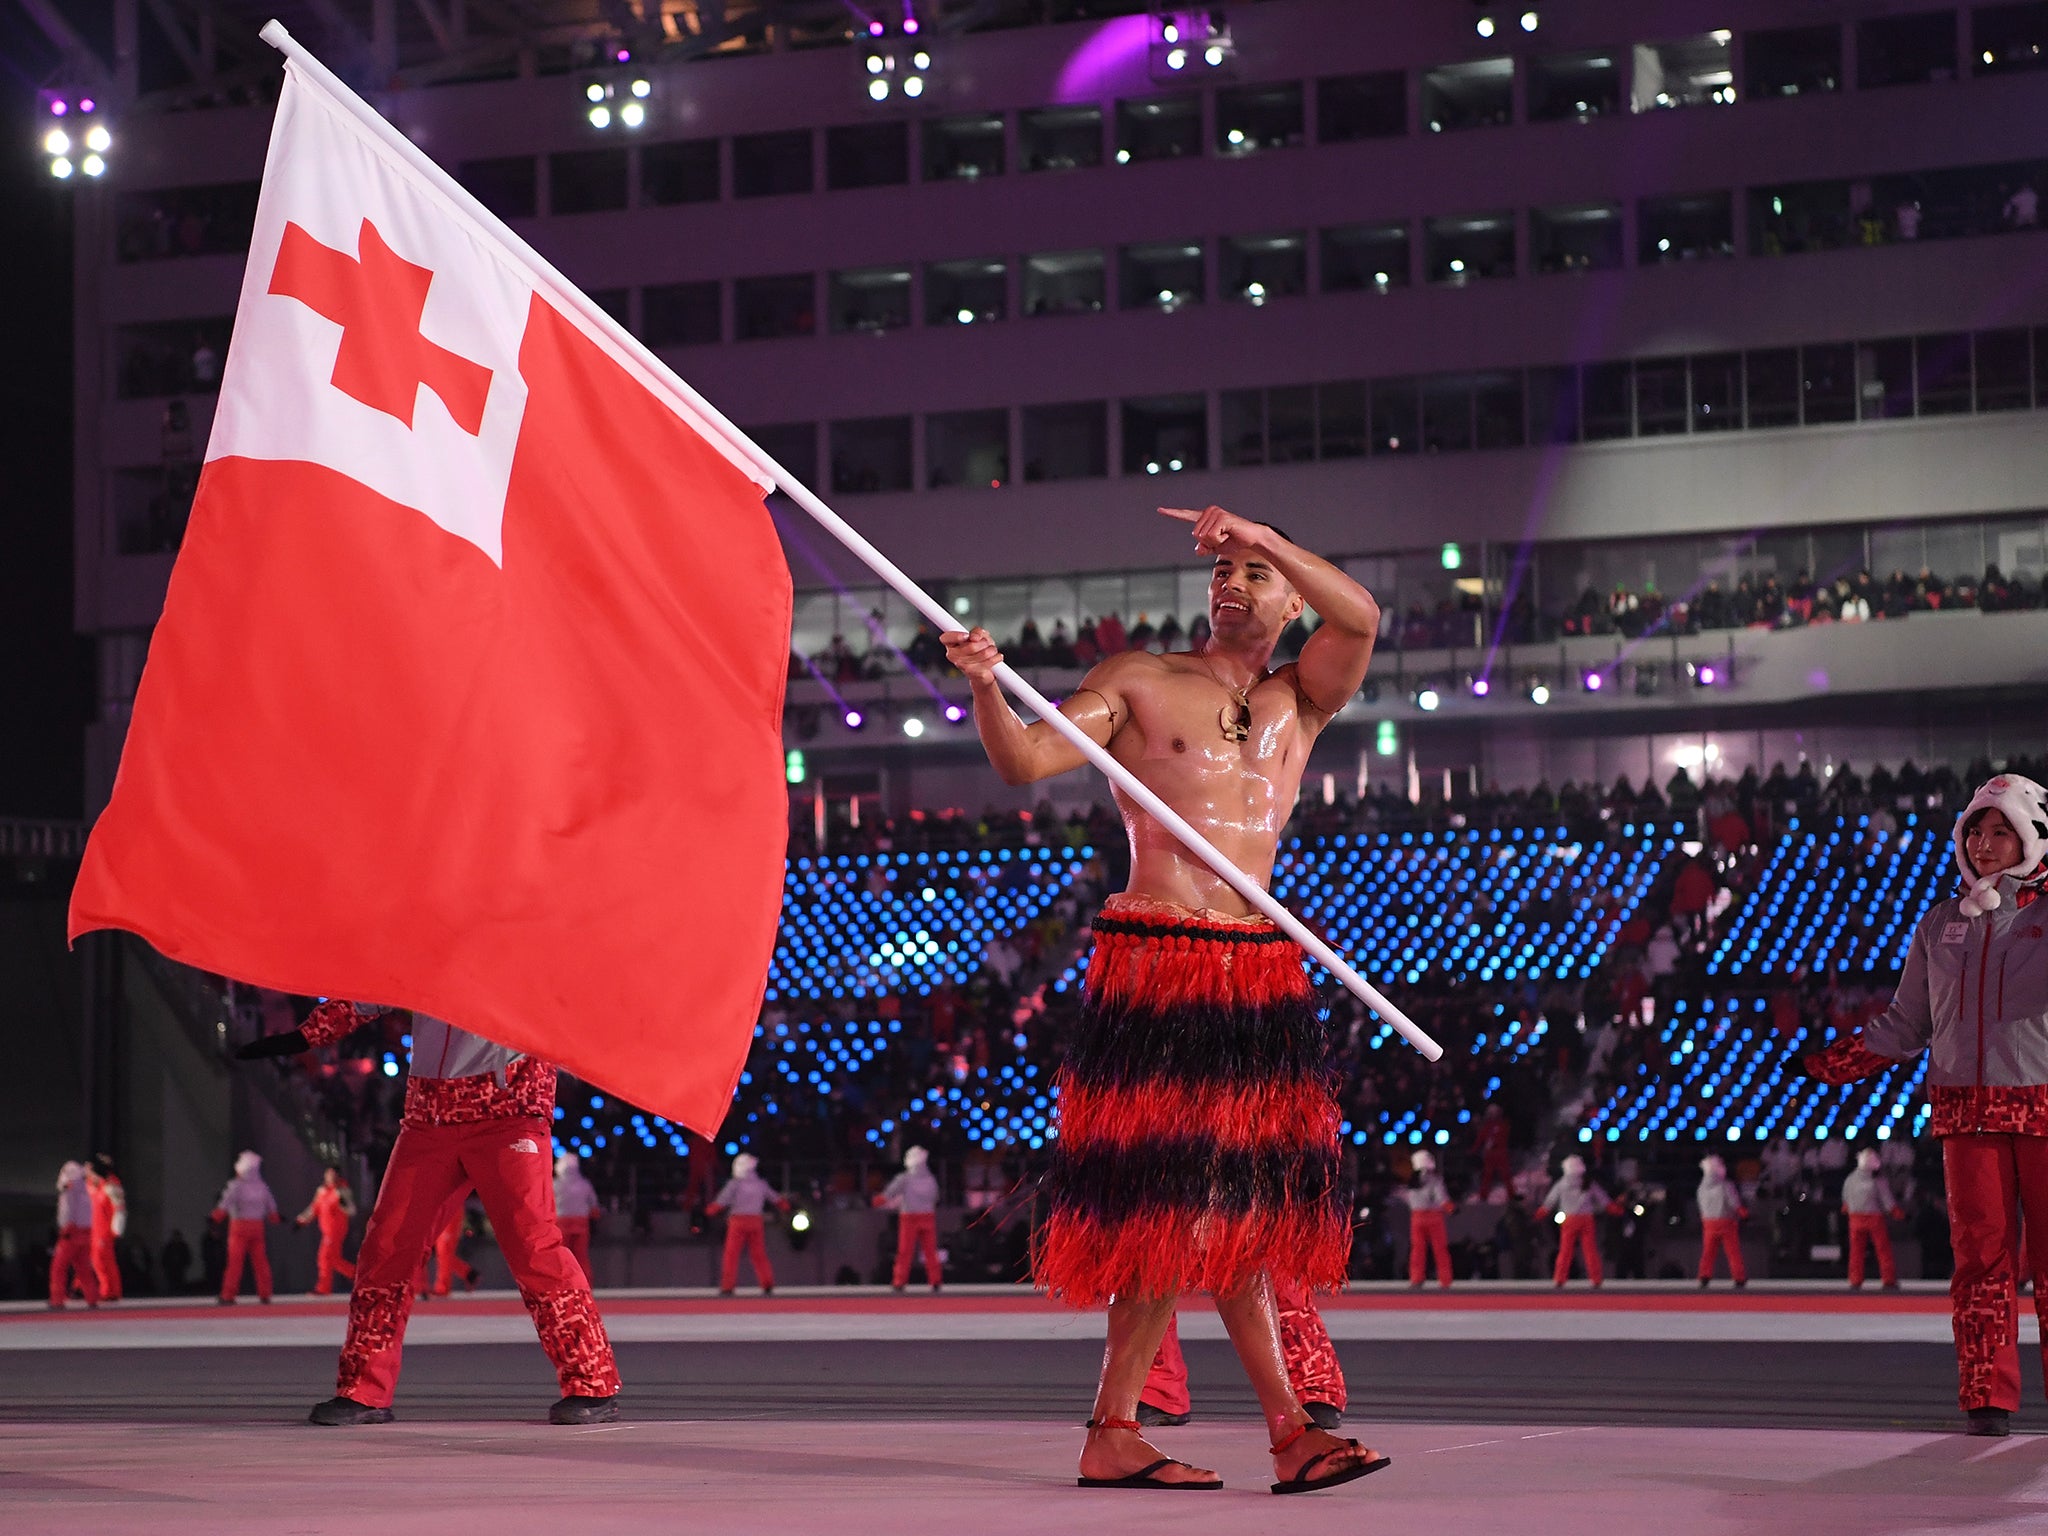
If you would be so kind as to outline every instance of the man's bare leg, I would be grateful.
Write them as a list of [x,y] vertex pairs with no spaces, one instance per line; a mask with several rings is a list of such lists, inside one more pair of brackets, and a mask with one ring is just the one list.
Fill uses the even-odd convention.
[[[1177,1304],[1177,1297],[1118,1299],[1109,1304],[1105,1358],[1092,1418],[1097,1425],[1109,1420],[1134,1421],[1143,1384]],[[1088,1478],[1111,1479],[1134,1475],[1166,1454],[1148,1443],[1139,1431],[1091,1428],[1080,1459],[1079,1474]],[[1153,1475],[1160,1482],[1219,1482],[1214,1471],[1172,1464]]]
[[1217,1309],[1249,1377],[1267,1421],[1273,1445],[1279,1445],[1303,1425],[1308,1430],[1274,1458],[1279,1480],[1291,1480],[1311,1458],[1330,1452],[1311,1475],[1320,1479],[1373,1459],[1378,1453],[1314,1427],[1288,1381],[1270,1277],[1262,1274],[1233,1295],[1216,1297]]

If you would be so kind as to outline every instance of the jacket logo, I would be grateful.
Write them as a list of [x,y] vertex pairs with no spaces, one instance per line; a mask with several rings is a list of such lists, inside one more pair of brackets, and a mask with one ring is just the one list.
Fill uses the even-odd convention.
[[1942,944],[1947,945],[1963,944],[1968,938],[1969,926],[1968,922],[1949,922],[1944,925]]
[[524,1153],[538,1153],[540,1149],[532,1138],[521,1138],[511,1144],[509,1150]]

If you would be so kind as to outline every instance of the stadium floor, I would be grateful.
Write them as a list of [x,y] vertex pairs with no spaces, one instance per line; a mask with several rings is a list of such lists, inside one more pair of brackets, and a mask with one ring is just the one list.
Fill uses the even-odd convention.
[[938,1298],[820,1290],[724,1302],[697,1292],[610,1292],[601,1297],[628,1385],[616,1425],[564,1430],[538,1422],[554,1386],[517,1300],[490,1293],[431,1303],[416,1311],[396,1425],[352,1432],[312,1430],[300,1420],[329,1387],[343,1303],[284,1299],[271,1307],[152,1302],[55,1316],[35,1307],[0,1308],[0,1531],[26,1532],[469,1531],[501,1519],[521,1529],[662,1530],[750,1533],[1055,1532],[1171,1528],[1177,1536],[1250,1531],[1791,1533],[1852,1536],[2048,1530],[2048,1434],[2032,1326],[2023,1326],[2028,1396],[2011,1441],[1976,1441],[1954,1434],[1953,1366],[1940,1287],[1849,1297],[1834,1286],[1754,1284],[1747,1293],[1611,1283],[1603,1293],[1473,1284],[1446,1294],[1363,1287],[1325,1309],[1354,1393],[1349,1430],[1396,1457],[1393,1468],[1357,1486],[1275,1505],[1254,1404],[1212,1314],[1190,1304],[1182,1317],[1198,1419],[1157,1435],[1162,1448],[1224,1472],[1227,1491],[1190,1501],[1074,1490],[1071,1464],[1100,1352],[1100,1321],[1013,1291],[962,1289]]

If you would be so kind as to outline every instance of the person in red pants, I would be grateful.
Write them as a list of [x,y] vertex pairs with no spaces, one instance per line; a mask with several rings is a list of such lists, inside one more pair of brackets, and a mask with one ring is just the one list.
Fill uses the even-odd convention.
[[1903,1214],[1881,1172],[1882,1158],[1875,1148],[1865,1148],[1858,1154],[1857,1167],[1844,1181],[1843,1200],[1847,1229],[1849,1289],[1860,1290],[1864,1282],[1866,1246],[1875,1254],[1882,1288],[1887,1291],[1900,1290],[1887,1220],[1902,1220]]
[[465,1230],[467,1218],[466,1202],[472,1186],[466,1183],[444,1202],[433,1245],[436,1273],[431,1295],[438,1297],[450,1296],[454,1281],[459,1275],[466,1290],[475,1290],[479,1273],[459,1256],[459,1244]]
[[1439,1284],[1446,1290],[1453,1284],[1446,1222],[1456,1208],[1431,1153],[1420,1149],[1411,1155],[1411,1179],[1406,1195],[1410,1211],[1409,1288],[1421,1289],[1426,1280],[1428,1255],[1434,1255]]
[[1702,1230],[1702,1251],[1698,1272],[1699,1287],[1706,1290],[1712,1282],[1717,1251],[1725,1256],[1732,1282],[1737,1289],[1746,1288],[1747,1275],[1739,1234],[1739,1220],[1749,1214],[1741,1201],[1740,1191],[1728,1175],[1724,1159],[1709,1153],[1700,1163],[1703,1177],[1696,1196]]
[[1560,1243],[1553,1277],[1555,1287],[1561,1289],[1570,1281],[1575,1250],[1582,1258],[1591,1288],[1601,1288],[1604,1278],[1595,1229],[1595,1217],[1601,1213],[1618,1214],[1619,1206],[1599,1184],[1588,1181],[1586,1166],[1582,1158],[1572,1154],[1562,1160],[1562,1175],[1549,1191],[1537,1213],[1538,1220],[1555,1216],[1560,1227]]
[[1957,822],[1952,843],[1964,894],[1932,905],[1916,928],[1897,993],[1883,1015],[1804,1060],[1808,1074],[1830,1085],[1850,1083],[1894,1068],[1927,1051],[1932,1134],[1941,1139],[1954,1266],[1950,1289],[1960,1399],[1971,1435],[2006,1436],[2019,1401],[2017,1278],[2021,1263],[2034,1282],[2036,1316],[2048,1327],[2048,906],[2039,902],[2048,871],[2048,790],[2018,775],[2001,774],[1979,788]]
[[319,1232],[319,1245],[316,1256],[316,1281],[313,1294],[332,1295],[336,1273],[352,1278],[355,1268],[342,1256],[343,1245],[356,1209],[353,1193],[342,1179],[339,1169],[330,1166],[324,1171],[322,1183],[309,1204],[296,1218],[295,1225],[301,1227],[314,1222]]
[[92,1262],[102,1301],[122,1300],[123,1291],[115,1241],[125,1234],[127,1217],[124,1187],[108,1154],[95,1154],[87,1177],[92,1200],[92,1227],[91,1240]]
[[594,1286],[590,1257],[590,1241],[593,1223],[601,1216],[602,1210],[597,1191],[589,1179],[580,1172],[580,1160],[575,1153],[563,1152],[556,1158],[554,1189],[556,1219],[565,1243]]
[[48,1306],[59,1311],[66,1307],[74,1276],[82,1290],[89,1308],[97,1309],[101,1295],[91,1256],[92,1201],[85,1165],[72,1160],[62,1165],[56,1184],[56,1218],[57,1238],[51,1254]]
[[[554,1220],[550,1156],[556,1075],[555,1065],[495,1044],[424,1013],[411,1014],[411,1058],[401,1123],[360,1249],[334,1397],[315,1406],[308,1418],[317,1425],[352,1426],[391,1422],[405,1328],[413,1302],[411,1274],[444,1222],[449,1197],[474,1184],[564,1394],[547,1413],[551,1424],[588,1424],[616,1419],[619,1378],[612,1350],[583,1272],[567,1251]],[[243,1059],[296,1053],[340,1039],[387,1009],[332,1000],[319,1004],[301,1028],[255,1041],[236,1052]]]
[[1490,1103],[1481,1119],[1473,1147],[1481,1159],[1479,1198],[1483,1200],[1494,1188],[1508,1186],[1512,1177],[1509,1123],[1500,1103]]
[[912,1146],[904,1154],[905,1168],[872,1203],[878,1208],[895,1209],[898,1213],[897,1245],[892,1274],[892,1288],[901,1294],[906,1288],[915,1254],[922,1250],[925,1279],[933,1294],[941,1291],[942,1273],[936,1238],[936,1213],[940,1197],[939,1183],[928,1169],[929,1154],[923,1147]]
[[[1275,1282],[1274,1289],[1283,1361],[1289,1384],[1316,1426],[1329,1431],[1340,1427],[1349,1402],[1345,1379],[1328,1330],[1305,1288],[1294,1282]],[[1136,1422],[1147,1427],[1184,1425],[1193,1417],[1187,1367],[1178,1336],[1177,1317],[1170,1322],[1141,1392]]]
[[745,1250],[765,1296],[773,1293],[774,1279],[765,1244],[765,1210],[770,1203],[780,1210],[788,1210],[789,1202],[758,1176],[758,1158],[742,1152],[733,1160],[732,1176],[707,1209],[711,1215],[727,1214],[727,1228],[721,1264],[720,1295],[730,1296],[736,1293],[740,1256]]
[[245,1263],[252,1267],[259,1300],[266,1306],[272,1301],[272,1277],[267,1251],[266,1226],[283,1222],[272,1193],[260,1174],[262,1156],[246,1149],[235,1160],[235,1177],[224,1186],[210,1219],[228,1223],[227,1260],[218,1304],[235,1305]]

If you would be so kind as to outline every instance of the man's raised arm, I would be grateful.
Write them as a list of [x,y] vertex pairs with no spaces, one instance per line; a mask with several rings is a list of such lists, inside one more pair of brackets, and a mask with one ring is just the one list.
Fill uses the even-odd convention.
[[[1017,787],[1071,770],[1084,762],[1081,752],[1045,721],[1024,722],[1007,701],[993,673],[1004,657],[984,628],[946,633],[941,636],[950,661],[970,682],[976,727],[991,764],[1006,784]],[[1060,711],[1099,744],[1106,746],[1130,716],[1117,681],[1132,662],[1134,652],[1101,661],[1062,705]]]

